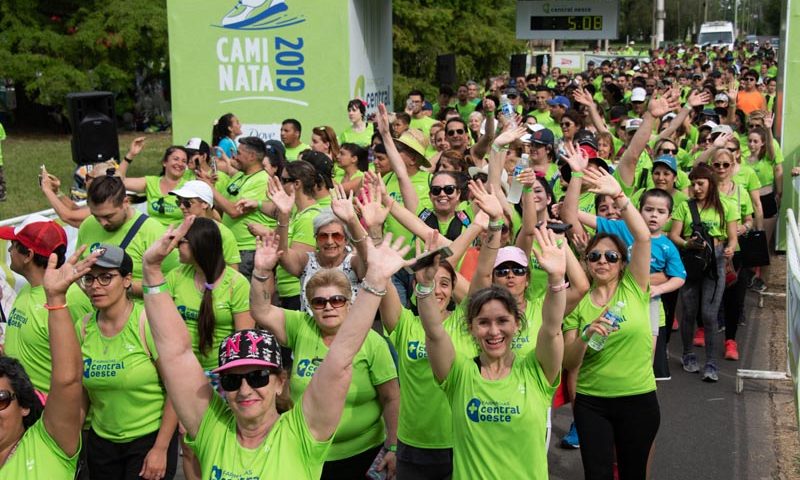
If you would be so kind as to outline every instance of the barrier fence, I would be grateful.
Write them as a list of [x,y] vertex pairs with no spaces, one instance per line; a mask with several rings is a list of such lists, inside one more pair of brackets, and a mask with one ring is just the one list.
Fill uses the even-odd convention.
[[787,234],[786,239],[787,243],[786,254],[786,306],[787,328],[787,357],[788,369],[793,381],[793,395],[796,417],[800,424],[800,390],[798,386],[798,364],[800,364],[800,234],[797,219],[792,209],[787,209],[786,216]]

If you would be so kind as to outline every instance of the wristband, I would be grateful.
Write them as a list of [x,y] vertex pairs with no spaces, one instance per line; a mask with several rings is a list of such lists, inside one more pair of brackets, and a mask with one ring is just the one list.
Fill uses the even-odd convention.
[[354,239],[356,238],[351,239],[352,243],[359,243],[363,242],[367,237],[368,239],[368,234],[365,233],[363,237],[359,239]]
[[142,285],[144,295],[152,295],[161,293],[168,292],[168,289],[165,281],[159,284],[150,286]]
[[361,286],[362,289],[367,292],[376,296],[381,297],[385,296],[387,292],[387,290],[386,289],[380,290],[376,289],[376,288],[369,285],[366,282],[362,281]]
[[123,160],[128,163],[132,163],[133,161],[133,159],[132,158],[128,158],[127,155],[123,157]]
[[591,326],[590,325],[586,325],[582,331],[580,337],[583,342],[588,343],[590,339],[586,334],[587,329]]
[[416,283],[415,288],[415,293],[418,299],[424,298],[432,294],[434,290],[434,286],[426,286],[420,283]]
[[259,211],[262,209],[262,200],[258,200],[257,203],[257,207]]
[[556,293],[566,290],[569,286],[568,282],[565,281],[560,284],[550,285],[549,284],[549,288],[551,292]]
[[393,445],[389,445],[388,447],[384,445],[384,449],[389,452],[393,452],[396,453],[397,449],[397,445],[395,444],[391,444]]
[[253,272],[252,277],[254,279],[260,282],[265,282],[271,278],[273,274],[269,273],[264,276],[260,276]]
[[277,226],[280,227],[284,228],[288,228],[288,223],[286,224],[277,223]]
[[493,143],[492,146],[492,150],[496,152],[501,153],[506,151],[509,149],[506,147],[501,147]]
[[68,305],[67,303],[60,305],[52,306],[45,303],[44,308],[49,311],[53,311],[57,310],[66,309]]
[[522,192],[525,193],[531,193],[533,192],[533,188],[529,186],[523,186]]
[[504,220],[499,220],[495,221],[489,221],[488,225],[488,229],[491,231],[500,231],[504,225]]
[[576,171],[571,173],[571,178],[583,178],[584,176],[584,172],[582,171]]
[[630,205],[631,203],[630,199],[627,199],[626,203],[621,207],[619,207],[619,211],[621,212],[626,210]]

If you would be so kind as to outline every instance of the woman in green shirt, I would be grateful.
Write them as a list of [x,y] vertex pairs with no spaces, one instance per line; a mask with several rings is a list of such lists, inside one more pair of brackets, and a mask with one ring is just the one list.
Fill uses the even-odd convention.
[[352,124],[342,132],[338,140],[340,144],[349,143],[354,143],[366,148],[370,145],[371,138],[374,132],[373,126],[365,121],[366,109],[366,103],[360,99],[353,99],[348,102],[347,107],[348,119]]
[[51,255],[43,279],[47,302],[44,307],[48,309],[49,346],[52,359],[52,371],[47,405],[44,409],[31,381],[19,361],[10,357],[0,356],[0,459],[0,479],[36,479],[71,480],[75,474],[81,442],[81,430],[83,423],[81,412],[82,387],[80,381],[83,371],[79,347],[72,319],[66,305],[66,293],[71,284],[87,273],[101,251],[97,251],[82,261],[77,261],[85,249],[84,245],[58,269],[56,254]]

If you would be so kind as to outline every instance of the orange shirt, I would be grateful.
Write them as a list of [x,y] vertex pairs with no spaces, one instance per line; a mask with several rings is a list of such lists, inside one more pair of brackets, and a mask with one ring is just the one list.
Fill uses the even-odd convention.
[[737,108],[741,109],[748,116],[752,111],[759,110],[766,110],[766,102],[763,95],[759,91],[755,90],[749,92],[741,90],[737,94]]

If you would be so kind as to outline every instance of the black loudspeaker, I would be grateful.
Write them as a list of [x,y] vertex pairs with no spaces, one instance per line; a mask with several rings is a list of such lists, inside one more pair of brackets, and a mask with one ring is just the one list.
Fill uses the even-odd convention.
[[515,54],[511,56],[510,65],[510,77],[514,78],[522,76],[522,77],[526,76],[527,62],[527,54]]
[[455,54],[437,55],[436,68],[436,80],[439,85],[445,85],[454,86],[456,83],[456,73]]
[[536,73],[542,73],[542,66],[546,63],[549,67],[552,63],[551,58],[549,54],[541,54],[535,56],[535,63],[536,67],[535,69]]
[[71,141],[73,161],[79,165],[90,164],[105,161],[113,158],[120,161],[119,145],[116,121],[114,98],[112,92],[89,92],[71,93],[66,96],[69,115],[72,128],[72,137]]

